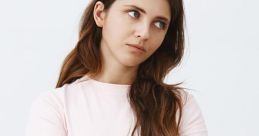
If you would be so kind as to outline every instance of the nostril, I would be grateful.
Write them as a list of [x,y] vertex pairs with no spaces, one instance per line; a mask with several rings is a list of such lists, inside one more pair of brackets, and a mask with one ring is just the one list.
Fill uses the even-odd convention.
[[139,38],[140,36],[141,35],[136,35],[136,38]]

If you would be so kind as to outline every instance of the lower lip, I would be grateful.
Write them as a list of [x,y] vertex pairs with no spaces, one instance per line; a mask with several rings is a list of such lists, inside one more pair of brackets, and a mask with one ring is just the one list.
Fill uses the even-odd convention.
[[143,53],[144,51],[136,47],[130,45],[126,45],[131,49],[131,51],[138,53]]

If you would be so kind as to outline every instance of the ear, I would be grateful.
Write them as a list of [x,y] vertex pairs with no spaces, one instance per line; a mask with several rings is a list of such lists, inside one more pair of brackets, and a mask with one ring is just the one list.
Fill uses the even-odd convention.
[[105,5],[101,2],[99,1],[95,3],[94,12],[93,10],[93,15],[95,22],[98,27],[103,27],[105,15],[104,6]]

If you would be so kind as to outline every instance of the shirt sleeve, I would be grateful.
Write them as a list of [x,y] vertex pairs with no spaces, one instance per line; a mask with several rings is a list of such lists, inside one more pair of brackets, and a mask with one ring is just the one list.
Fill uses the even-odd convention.
[[186,101],[183,107],[182,115],[182,119],[180,125],[180,136],[208,136],[208,134],[205,122],[200,108],[195,98],[192,94],[188,94],[187,97]]
[[54,94],[53,92],[48,92],[42,94],[36,98],[33,102],[31,107],[29,116],[29,120],[26,126],[25,135],[28,136],[67,136],[66,134],[66,130],[64,121],[64,117],[62,111],[62,107],[60,102]]

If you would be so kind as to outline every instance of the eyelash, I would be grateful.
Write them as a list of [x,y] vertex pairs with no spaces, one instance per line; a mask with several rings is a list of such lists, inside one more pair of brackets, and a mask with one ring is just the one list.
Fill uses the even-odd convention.
[[[130,17],[135,18],[133,19],[139,18],[140,14],[137,10],[128,10],[127,12]],[[156,28],[160,29],[164,30],[166,27],[166,23],[165,23],[162,21],[157,21],[156,24],[158,22],[163,25],[162,26],[161,28],[159,27]],[[138,14],[137,17],[134,17],[128,13],[130,13],[134,12]]]

